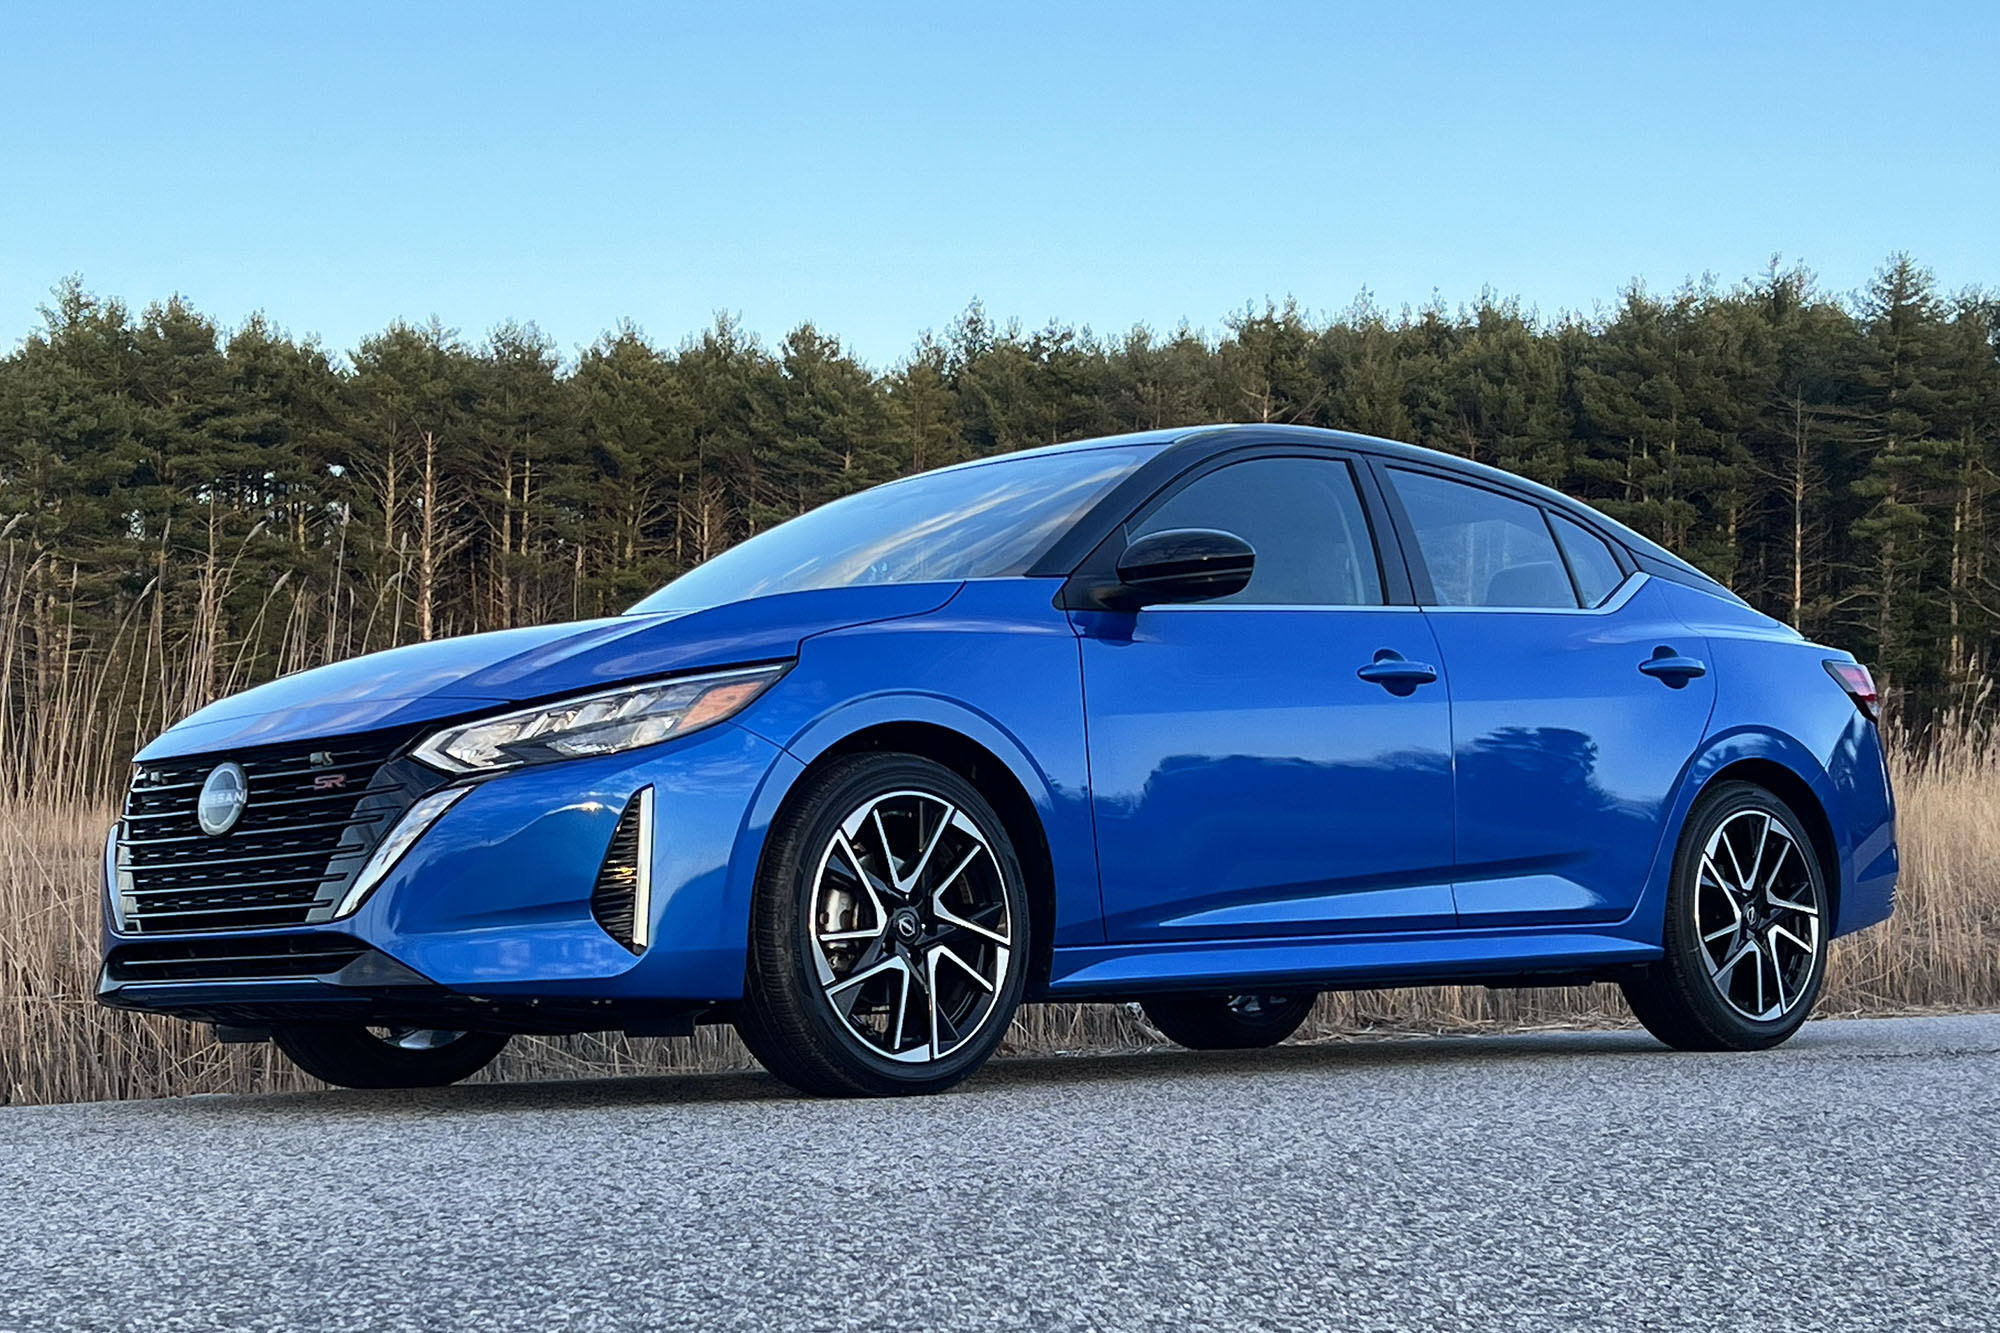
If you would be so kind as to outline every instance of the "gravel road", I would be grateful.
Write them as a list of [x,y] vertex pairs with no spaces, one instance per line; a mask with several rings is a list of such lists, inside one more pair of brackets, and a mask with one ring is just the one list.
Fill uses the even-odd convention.
[[817,1103],[792,1099],[763,1077],[700,1077],[482,1086],[419,1094],[336,1093],[0,1110],[0,1329],[56,1329],[1139,1328],[1992,1329],[2000,1325],[1999,1015],[1810,1024],[1787,1048],[1760,1055],[1671,1055],[1634,1032],[1293,1046],[1247,1056],[1180,1053],[1000,1062],[957,1094],[911,1102]]

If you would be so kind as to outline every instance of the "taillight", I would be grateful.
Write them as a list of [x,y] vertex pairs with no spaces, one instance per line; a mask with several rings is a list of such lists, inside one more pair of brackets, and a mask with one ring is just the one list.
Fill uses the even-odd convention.
[[1868,721],[1879,723],[1880,703],[1876,686],[1868,669],[1857,662],[1842,660],[1826,660],[1824,665],[1829,674],[1839,683]]

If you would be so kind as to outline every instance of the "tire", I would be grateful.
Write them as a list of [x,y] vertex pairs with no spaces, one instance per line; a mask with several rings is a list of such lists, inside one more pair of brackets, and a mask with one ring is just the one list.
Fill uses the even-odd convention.
[[381,1028],[355,1023],[316,1023],[273,1027],[273,1040],[294,1064],[317,1079],[345,1088],[368,1089],[439,1087],[459,1082],[486,1067],[510,1040],[505,1034],[461,1032],[403,1027]]
[[1831,900],[1817,852],[1796,814],[1768,790],[1747,782],[1727,782],[1703,794],[1690,813],[1679,842],[1666,904],[1662,957],[1621,987],[1641,1025],[1667,1046],[1689,1051],[1740,1051],[1772,1048],[1789,1038],[1805,1021],[1823,985],[1828,950]]
[[771,827],[754,895],[744,999],[735,1016],[737,1030],[760,1063],[780,1080],[809,1095],[868,1096],[934,1093],[951,1088],[978,1069],[1003,1040],[1023,992],[1030,953],[1030,914],[1023,873],[997,813],[974,786],[954,771],[920,757],[895,752],[842,757],[808,778]]
[[1139,1002],[1149,1021],[1177,1045],[1198,1050],[1250,1049],[1274,1046],[1293,1034],[1308,1016],[1317,997],[1314,992],[1278,994],[1171,994],[1146,997]]

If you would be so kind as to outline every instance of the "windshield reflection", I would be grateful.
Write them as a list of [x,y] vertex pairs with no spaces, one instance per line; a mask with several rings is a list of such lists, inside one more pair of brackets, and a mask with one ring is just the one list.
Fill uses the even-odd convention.
[[696,609],[759,596],[831,587],[1001,577],[1020,574],[1094,502],[1156,452],[1159,446],[1119,446],[999,459],[897,481],[837,500],[749,539],[683,575],[631,608],[633,613]]

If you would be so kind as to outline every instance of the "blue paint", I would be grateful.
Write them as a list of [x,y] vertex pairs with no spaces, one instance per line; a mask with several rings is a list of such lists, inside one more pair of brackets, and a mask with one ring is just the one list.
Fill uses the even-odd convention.
[[[1378,489],[1369,492],[1389,605],[1285,607],[1201,603],[1116,612],[1065,609],[1061,589],[1179,476],[1233,450],[1346,453],[1365,479],[1380,458],[1420,461],[1507,486],[1499,474],[1382,441],[1281,427],[1168,433],[1025,574],[827,588],[415,645],[284,678],[205,708],[146,746],[142,763],[406,731],[636,681],[750,663],[793,661],[789,674],[730,721],[625,754],[525,767],[476,781],[347,920],[309,928],[355,936],[443,988],[488,999],[604,1003],[606,1012],[724,1004],[741,996],[751,905],[765,838],[787,797],[816,763],[890,727],[908,745],[941,741],[1026,814],[1015,841],[1045,906],[1033,995],[1114,997],[1154,990],[1284,983],[1323,986],[1599,973],[1659,954],[1664,896],[1682,823],[1704,786],[1737,765],[1776,765],[1808,793],[1831,843],[1839,934],[1882,920],[1891,910],[1899,856],[1879,736],[1821,665],[1830,655],[1616,525],[1523,482],[1514,493],[1591,524],[1620,548],[1626,579],[1601,609],[1522,610],[1434,607]],[[643,786],[655,790],[650,947],[635,956],[598,926],[591,891],[621,812]],[[1432,673],[1382,671],[1400,658]]]

